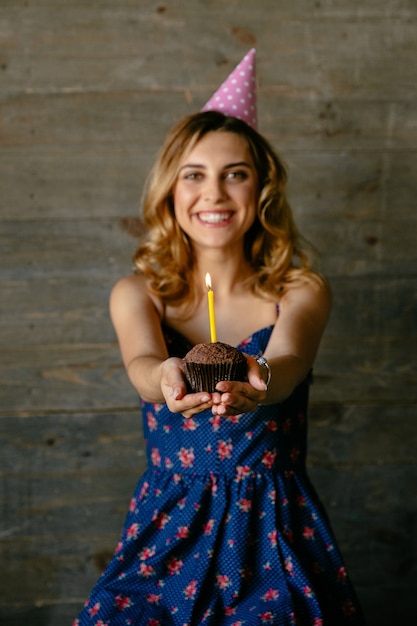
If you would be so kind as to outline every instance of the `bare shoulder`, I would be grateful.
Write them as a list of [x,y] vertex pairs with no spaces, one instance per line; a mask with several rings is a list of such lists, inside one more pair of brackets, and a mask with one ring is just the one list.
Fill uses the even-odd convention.
[[111,291],[110,298],[110,308],[113,313],[122,307],[126,307],[132,309],[145,307],[151,305],[161,314],[162,310],[162,305],[155,297],[150,294],[148,287],[146,278],[142,275],[132,274],[119,279],[114,285]]
[[147,291],[146,282],[145,278],[142,275],[132,274],[123,277],[118,280],[114,285],[111,292],[111,298],[117,298],[128,295],[137,296],[143,295]]
[[332,303],[332,295],[330,286],[325,279],[317,275],[311,279],[303,281],[287,288],[280,301],[280,308],[290,310],[303,308],[308,315],[314,314],[325,322],[330,314]]

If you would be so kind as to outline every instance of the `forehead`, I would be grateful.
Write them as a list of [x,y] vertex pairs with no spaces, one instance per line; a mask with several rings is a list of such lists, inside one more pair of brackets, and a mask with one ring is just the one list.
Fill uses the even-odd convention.
[[232,132],[220,131],[210,131],[195,143],[186,153],[181,160],[181,165],[188,163],[211,162],[221,163],[236,162],[244,161],[253,166],[253,161],[247,140],[242,136]]

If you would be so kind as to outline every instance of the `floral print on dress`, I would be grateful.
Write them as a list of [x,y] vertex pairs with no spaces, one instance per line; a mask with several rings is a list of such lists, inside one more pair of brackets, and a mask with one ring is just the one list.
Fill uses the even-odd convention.
[[[326,516],[306,473],[307,402],[309,384],[307,380],[282,404],[260,406],[253,412],[230,417],[213,416],[209,410],[186,421],[180,414],[171,414],[165,404],[142,403],[144,433],[147,446],[148,469],[140,479],[130,502],[124,527],[113,557],[73,626],[252,626],[263,624],[281,626],[361,626],[364,622],[356,597]],[[240,344],[239,349],[253,355],[263,355],[272,331],[272,326],[255,333]],[[165,326],[164,331],[170,355],[182,357],[191,346],[180,334]]]

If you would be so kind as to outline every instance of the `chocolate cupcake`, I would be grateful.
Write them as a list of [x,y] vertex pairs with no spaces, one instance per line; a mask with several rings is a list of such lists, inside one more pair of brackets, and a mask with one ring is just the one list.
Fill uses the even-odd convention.
[[193,347],[184,357],[184,374],[188,383],[189,388],[191,392],[205,391],[213,393],[218,382],[224,380],[243,381],[247,381],[247,362],[244,354],[237,349],[227,344],[220,342],[213,343],[200,343]]

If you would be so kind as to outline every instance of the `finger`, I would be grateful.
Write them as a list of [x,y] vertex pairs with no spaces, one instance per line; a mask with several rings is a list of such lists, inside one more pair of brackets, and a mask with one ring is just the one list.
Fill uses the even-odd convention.
[[180,400],[186,395],[187,389],[183,374],[181,367],[181,363],[180,359],[170,358],[164,364],[162,372],[161,385],[162,390],[167,400],[171,398],[175,400]]
[[235,383],[233,387],[225,389],[221,396],[221,402],[227,404],[236,404],[243,401],[248,400],[252,402],[256,400],[260,393],[260,391],[254,388],[251,384],[247,383]]
[[244,390],[246,393],[235,394],[229,393],[222,394],[221,398],[221,402],[218,406],[217,404],[215,413],[219,415],[234,415],[255,410],[257,406],[265,400],[266,395],[266,391],[258,391],[249,385],[247,385]]
[[216,391],[212,394],[212,398],[213,404],[220,404],[222,395],[217,391]]
[[181,381],[177,382],[173,384],[175,385],[168,387],[168,392],[171,397],[176,401],[178,401],[182,400],[185,396],[187,392],[186,385]]
[[204,392],[203,393],[193,394],[186,394],[183,398],[178,401],[173,401],[168,408],[173,412],[180,413],[187,419],[210,408],[213,403],[210,395]]
[[229,393],[237,395],[245,395],[249,392],[250,386],[247,382],[231,381],[220,381],[216,386],[216,391],[223,395],[226,393]]
[[245,408],[229,405],[224,405],[222,404],[217,406],[213,406],[212,409],[213,414],[225,417],[237,415],[247,412]]
[[250,384],[257,390],[262,391],[266,391],[267,387],[266,383],[263,379],[256,371],[252,370],[251,369],[248,373],[248,379]]
[[265,391],[267,388],[267,386],[261,372],[261,368],[259,364],[255,358],[247,356],[248,368],[248,380],[251,385],[256,389],[260,391]]

